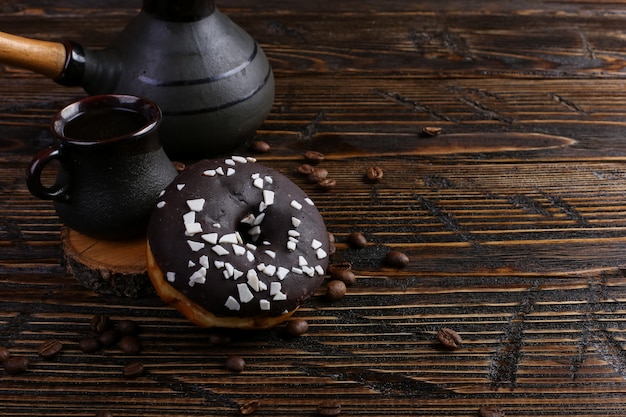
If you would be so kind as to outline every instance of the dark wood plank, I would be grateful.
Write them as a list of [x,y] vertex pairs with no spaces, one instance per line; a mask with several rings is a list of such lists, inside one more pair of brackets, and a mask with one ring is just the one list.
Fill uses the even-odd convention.
[[[65,104],[85,95],[79,88],[66,88],[24,70],[0,68],[0,344],[32,360],[28,372],[18,376],[0,375],[0,413],[4,416],[93,416],[99,410],[111,410],[115,416],[231,416],[250,399],[261,401],[255,416],[312,416],[321,401],[332,399],[342,404],[342,415],[379,416],[472,416],[484,404],[499,404],[511,416],[622,416],[626,412],[625,297],[626,208],[624,59],[623,28],[626,23],[619,3],[608,1],[373,1],[312,2],[235,0],[218,6],[259,40],[274,67],[277,83],[275,107],[256,137],[271,144],[271,152],[259,156],[260,161],[288,175],[312,196],[339,243],[334,261],[351,261],[358,279],[341,301],[328,302],[322,288],[295,316],[309,320],[310,332],[299,338],[286,337],[281,327],[263,332],[229,333],[229,345],[214,344],[216,331],[197,328],[155,297],[125,298],[96,294],[80,286],[61,264],[60,226],[50,203],[32,198],[24,183],[24,170],[32,155],[52,141],[46,129],[51,116]],[[74,39],[93,49],[105,47],[137,11],[141,2],[35,1],[0,3],[0,27],[7,32],[47,39]],[[77,347],[95,313],[140,323],[143,352],[124,356],[116,346],[85,355]],[[325,152],[324,166],[338,185],[326,193],[294,172],[308,148]],[[445,351],[436,343],[435,334],[443,326],[454,328],[465,339],[461,350]],[[412,262],[401,271],[382,265],[383,255],[393,248],[408,253]],[[36,356],[40,343],[52,337],[64,342],[63,352],[51,361]],[[146,365],[146,375],[132,381],[121,377],[124,365],[137,359]],[[233,352],[246,358],[247,368],[237,375],[223,369],[224,359]],[[362,231],[370,242],[364,250],[350,249],[344,240],[351,231]],[[385,178],[376,185],[363,180],[364,169],[373,164],[382,167]],[[440,136],[424,136],[423,127],[441,127]]]

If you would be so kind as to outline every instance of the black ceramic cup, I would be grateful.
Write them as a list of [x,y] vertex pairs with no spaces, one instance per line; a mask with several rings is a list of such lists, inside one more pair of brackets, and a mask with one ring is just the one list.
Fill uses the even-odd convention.
[[[145,232],[152,209],[160,193],[178,174],[161,146],[158,133],[162,115],[159,107],[151,101],[139,97],[126,95],[100,95],[88,97],[67,106],[54,116],[51,127],[55,140],[53,145],[39,152],[32,160],[27,170],[26,180],[30,192],[39,199],[53,200],[55,209],[62,223],[80,233],[97,238],[113,240],[135,237]],[[42,175],[45,167],[53,161],[58,161],[60,165],[54,184],[46,187],[42,182]]]

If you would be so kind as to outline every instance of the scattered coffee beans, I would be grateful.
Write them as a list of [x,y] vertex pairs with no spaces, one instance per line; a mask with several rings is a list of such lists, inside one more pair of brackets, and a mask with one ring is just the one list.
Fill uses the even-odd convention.
[[438,127],[424,127],[422,130],[422,132],[426,135],[431,136],[435,136],[440,134],[442,130],[442,128]]
[[496,406],[484,406],[479,409],[478,413],[479,417],[504,417],[505,413],[500,407]]
[[180,161],[172,161],[172,163],[174,167],[178,173],[183,172],[186,168],[186,164]]
[[28,358],[24,357],[11,357],[6,360],[4,364],[5,372],[10,375],[18,375],[25,372],[28,368],[29,362]]
[[348,244],[352,247],[355,248],[361,249],[366,247],[367,245],[367,240],[363,234],[359,232],[354,232],[350,233],[347,239]]
[[57,355],[62,349],[63,345],[59,340],[47,340],[42,343],[39,348],[38,353],[42,358],[49,359]]
[[341,263],[330,264],[328,268],[328,272],[331,278],[339,280],[343,282],[347,285],[351,285],[356,282],[356,278],[355,274],[351,271],[352,265],[348,262]]
[[340,415],[341,411],[341,405],[335,401],[330,400],[322,402],[318,405],[317,410],[318,415],[323,416],[336,416]]
[[137,355],[141,350],[141,344],[138,338],[134,336],[130,335],[126,335],[121,338],[119,342],[119,347],[121,352],[128,355]]
[[335,188],[336,184],[336,180],[332,179],[326,178],[317,183],[318,188],[322,190],[323,191],[329,191],[334,188]]
[[139,376],[143,375],[145,369],[143,364],[139,362],[133,362],[126,365],[123,370],[123,376],[130,379],[139,377]]
[[340,299],[345,296],[347,291],[346,284],[340,280],[333,279],[328,282],[326,292],[326,298],[331,301],[336,301]]
[[316,168],[309,164],[304,163],[306,164],[302,164],[297,167],[297,172],[303,175],[310,175],[315,169]]
[[240,408],[240,414],[243,415],[248,415],[252,414],[257,410],[260,405],[260,401],[258,400],[252,400],[243,404]]
[[91,319],[90,324],[91,330],[98,334],[100,334],[112,327],[112,322],[109,316],[101,314],[97,314]]
[[407,255],[402,252],[398,251],[391,251],[387,253],[384,259],[384,263],[389,266],[398,268],[402,268],[408,265],[410,261]]
[[307,321],[303,319],[293,319],[288,321],[285,329],[287,334],[291,336],[300,336],[306,333],[309,329],[309,325]]
[[236,355],[232,355],[227,358],[224,363],[224,367],[228,370],[234,372],[241,372],[244,370],[245,366],[245,360],[241,357]]
[[270,146],[267,142],[259,140],[256,140],[251,142],[250,146],[250,150],[255,153],[266,153],[270,151]]
[[114,344],[118,342],[119,338],[119,333],[116,329],[110,328],[110,329],[106,330],[99,335],[98,340],[101,346],[104,347],[109,347],[114,345]]
[[128,319],[117,321],[116,328],[120,334],[125,335],[136,335],[138,332],[138,327],[137,325],[134,321]]
[[318,152],[309,150],[304,153],[304,157],[306,161],[312,164],[317,164],[323,161],[325,157],[323,153]]
[[365,175],[366,179],[370,182],[379,182],[382,180],[383,176],[383,169],[377,166],[372,166],[374,167],[368,167],[366,170]]
[[210,344],[215,345],[225,345],[231,343],[231,338],[232,337],[227,334],[218,332],[211,332],[208,337]]
[[308,175],[308,180],[312,183],[317,184],[326,179],[328,175],[328,171],[326,169],[322,168],[314,168],[312,172]]
[[7,348],[3,347],[0,347],[0,362],[4,363],[7,359],[8,360],[11,355],[10,356],[10,352]]
[[455,331],[449,328],[441,328],[437,333],[437,338],[440,343],[446,348],[451,350],[458,349],[462,344],[462,339],[460,335]]
[[100,343],[97,338],[92,336],[87,336],[89,337],[85,337],[80,340],[78,346],[80,350],[84,353],[92,353],[96,351],[100,348]]

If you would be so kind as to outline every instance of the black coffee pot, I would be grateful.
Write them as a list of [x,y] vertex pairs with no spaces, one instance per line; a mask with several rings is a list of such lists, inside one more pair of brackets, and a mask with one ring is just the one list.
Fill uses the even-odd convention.
[[0,32],[0,61],[43,74],[61,84],[69,86],[81,86],[91,95],[108,93],[129,94],[147,98],[158,104],[163,113],[161,136],[164,149],[169,157],[196,159],[226,152],[237,147],[250,138],[267,117],[274,101],[274,80],[271,67],[262,49],[249,35],[216,8],[213,0],[143,0],[142,9],[109,47],[103,50],[88,50],[73,42],[52,42],[33,40]]

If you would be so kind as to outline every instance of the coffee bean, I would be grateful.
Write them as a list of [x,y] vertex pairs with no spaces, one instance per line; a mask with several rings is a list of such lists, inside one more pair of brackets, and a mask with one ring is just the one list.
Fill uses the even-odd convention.
[[479,409],[478,413],[479,417],[504,417],[505,413],[500,407],[496,406],[484,406]]
[[5,360],[8,360],[11,355],[10,356],[10,352],[7,348],[3,347],[0,347],[0,362],[3,363],[7,361]]
[[336,246],[334,242],[329,242],[329,246],[328,253],[330,255],[334,255],[336,252]]
[[351,285],[356,282],[356,278],[355,274],[351,270],[352,266],[350,262],[344,262],[340,263],[334,263],[328,266],[328,272],[331,278],[342,281],[347,285]]
[[96,333],[100,334],[112,327],[112,322],[109,316],[101,314],[97,314],[91,319],[90,324],[91,330]]
[[304,163],[306,164],[302,164],[297,167],[297,172],[303,175],[310,175],[315,169],[316,168],[309,164]]
[[99,335],[98,340],[101,346],[104,347],[109,347],[114,345],[119,339],[119,333],[116,329],[110,328]]
[[225,369],[226,369],[233,372],[241,372],[244,370],[245,366],[245,361],[242,357],[235,355],[231,355],[225,360],[224,365]]
[[304,334],[308,331],[309,325],[307,321],[303,319],[293,319],[288,321],[285,329],[287,333],[291,336],[300,336]]
[[336,241],[335,235],[333,233],[327,232],[328,239],[330,243],[335,243]]
[[326,179],[328,175],[328,171],[326,169],[322,168],[314,168],[314,169],[308,176],[308,180],[312,183],[317,184]]
[[117,321],[116,328],[120,334],[125,335],[136,335],[138,332],[138,326],[133,320],[127,319]]
[[370,182],[379,182],[382,180],[383,176],[383,169],[377,166],[367,167],[365,174],[366,179]]
[[336,180],[332,179],[326,178],[317,183],[317,186],[320,190],[325,191],[329,191],[336,187]]
[[359,232],[354,232],[350,233],[347,240],[349,245],[354,248],[355,248],[359,249],[364,248],[367,246],[367,240],[363,234]]
[[122,353],[129,355],[134,355],[138,354],[141,350],[141,344],[139,339],[135,336],[130,335],[126,335],[121,338],[119,342],[119,347]]
[[143,375],[144,371],[145,371],[144,366],[142,363],[138,362],[131,362],[124,367],[123,372],[123,376],[130,379],[139,377],[139,376]]
[[100,343],[96,337],[88,336],[89,337],[85,337],[80,340],[78,346],[80,350],[84,353],[92,353],[96,351],[100,348]]
[[318,405],[317,410],[318,415],[323,416],[336,416],[340,415],[341,411],[341,406],[338,402],[330,400],[326,400],[328,401],[324,401]]
[[186,168],[186,164],[184,162],[178,161],[172,161],[172,164],[178,173],[179,173],[183,172]]
[[387,253],[384,259],[384,263],[389,266],[398,268],[402,268],[408,265],[410,261],[407,255],[399,251],[391,251]]
[[211,345],[225,345],[231,343],[232,339],[230,335],[222,333],[216,332],[214,333],[210,333],[208,338]]
[[442,128],[438,127],[424,127],[422,130],[423,133],[428,136],[435,136],[440,134],[442,130]]
[[24,357],[11,357],[6,360],[4,364],[5,372],[10,375],[17,375],[25,372],[29,366],[29,362],[28,358]]
[[267,142],[259,140],[255,140],[251,142],[250,146],[250,150],[255,153],[266,153],[270,151],[270,146]]
[[304,157],[309,163],[313,164],[317,164],[323,161],[325,158],[324,154],[320,152],[314,151],[309,150],[304,153]]
[[453,350],[459,348],[462,344],[462,339],[460,335],[455,331],[449,328],[441,328],[437,333],[437,338],[439,341],[445,348]]
[[331,301],[336,301],[340,299],[345,296],[347,291],[345,283],[339,280],[330,280],[327,284],[326,294],[326,298]]
[[247,402],[240,407],[240,414],[243,415],[248,415],[252,414],[257,410],[260,405],[260,401],[258,400],[252,400]]
[[331,275],[332,278],[338,280],[342,281],[345,285],[353,285],[356,281],[356,276],[351,270],[347,269],[336,269]]
[[59,340],[47,340],[42,343],[38,350],[38,355],[46,359],[49,359],[57,355],[62,349],[63,345]]

